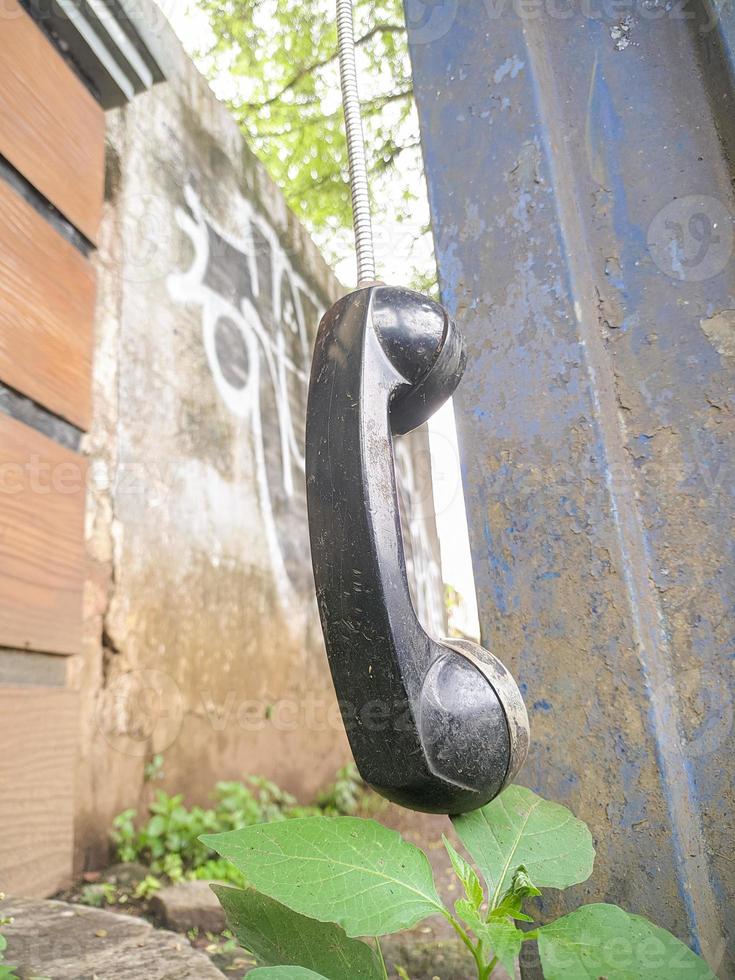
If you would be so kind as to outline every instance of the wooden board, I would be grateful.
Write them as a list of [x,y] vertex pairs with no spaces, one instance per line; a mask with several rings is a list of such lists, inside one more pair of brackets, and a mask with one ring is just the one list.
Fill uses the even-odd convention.
[[69,690],[34,687],[0,687],[0,830],[0,891],[17,896],[49,896],[69,882],[72,870],[74,769],[77,743],[77,695]]
[[16,0],[5,0],[0,33],[0,153],[89,239],[95,241],[104,192],[104,148],[105,126],[103,111],[43,33]]
[[0,646],[65,654],[79,653],[81,645],[82,592],[85,573],[84,518],[86,462],[83,456],[64,448],[22,423],[0,414]]
[[0,180],[0,380],[83,429],[89,428],[91,409],[91,371],[95,289],[92,265],[8,185]]

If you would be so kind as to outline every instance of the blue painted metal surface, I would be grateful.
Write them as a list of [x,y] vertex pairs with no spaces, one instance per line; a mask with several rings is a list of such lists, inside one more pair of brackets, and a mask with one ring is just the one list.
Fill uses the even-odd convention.
[[[650,917],[701,951],[722,978],[735,976],[735,925],[733,680],[735,672],[733,544],[735,326],[732,172],[727,155],[733,144],[731,34],[701,8],[663,2],[570,4],[554,0],[444,0],[413,21],[421,4],[407,4],[413,67],[443,300],[458,317],[469,343],[469,366],[456,400],[474,566],[484,643],[507,663],[522,683],[530,710],[533,746],[522,779],[535,789],[572,807],[593,828],[598,854],[595,875],[567,901],[609,900]],[[546,905],[557,913],[567,898]]]

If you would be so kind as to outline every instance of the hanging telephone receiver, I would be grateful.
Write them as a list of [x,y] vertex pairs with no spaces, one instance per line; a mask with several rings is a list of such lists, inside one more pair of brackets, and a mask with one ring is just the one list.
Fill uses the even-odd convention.
[[307,492],[312,559],[318,604],[331,672],[354,757],[363,779],[383,796],[411,809],[453,814],[472,810],[490,801],[513,779],[526,757],[529,741],[528,719],[522,697],[512,676],[492,654],[468,640],[433,640],[420,625],[411,602],[400,527],[392,437],[421,425],[454,392],[464,370],[465,356],[462,334],[440,305],[410,290],[375,284],[348,294],[326,313],[318,329],[309,390],[306,439]]

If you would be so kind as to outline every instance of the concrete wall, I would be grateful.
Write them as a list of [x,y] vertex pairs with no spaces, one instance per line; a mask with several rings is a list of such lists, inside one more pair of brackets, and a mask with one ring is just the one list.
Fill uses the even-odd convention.
[[[338,296],[341,287],[228,116],[155,10],[144,5],[147,38],[168,80],[108,116],[106,205],[100,234],[93,426],[86,440],[91,472],[87,519],[89,572],[85,596],[85,653],[72,662],[71,684],[81,692],[81,744],[76,786],[76,864],[92,868],[103,858],[112,816],[145,800],[143,767],[156,751],[164,754],[164,787],[203,802],[216,780],[263,772],[306,799],[349,758],[322,645],[310,569],[303,478],[304,419],[311,341],[321,312]],[[400,448],[401,467],[410,500],[405,512],[408,547],[421,615],[436,632],[443,630],[443,611],[425,433]]]

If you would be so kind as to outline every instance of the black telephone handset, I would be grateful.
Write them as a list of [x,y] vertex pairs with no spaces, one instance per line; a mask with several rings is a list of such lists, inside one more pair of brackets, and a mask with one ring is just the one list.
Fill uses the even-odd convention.
[[400,525],[391,436],[405,433],[425,422],[454,391],[465,367],[462,334],[440,305],[410,290],[376,284],[355,291],[340,300],[323,316],[317,336],[309,390],[306,439],[307,493],[312,559],[319,610],[331,672],[354,757],[363,779],[383,796],[411,809],[453,814],[472,810],[492,800],[513,778],[525,759],[529,741],[528,719],[522,697],[512,676],[494,656],[475,643],[457,639],[433,640],[420,625],[410,598]]

